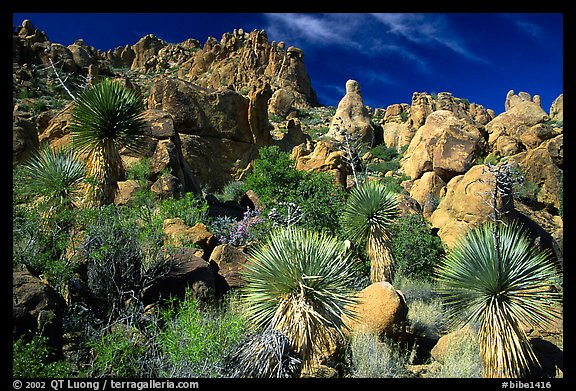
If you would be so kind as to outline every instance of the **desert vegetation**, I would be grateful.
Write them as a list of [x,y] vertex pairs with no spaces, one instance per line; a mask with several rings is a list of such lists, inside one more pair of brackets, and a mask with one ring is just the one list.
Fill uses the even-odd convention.
[[[13,276],[14,286],[13,377],[223,378],[272,378],[327,377],[339,378],[552,377],[563,368],[558,362],[546,363],[550,351],[541,352],[545,334],[562,315],[563,286],[561,250],[551,253],[563,219],[563,193],[561,119],[541,121],[521,141],[502,138],[499,144],[492,140],[504,126],[489,127],[490,113],[464,99],[442,98],[457,103],[451,111],[405,104],[373,111],[357,107],[349,113],[370,118],[343,118],[339,108],[309,104],[307,95],[288,83],[268,112],[257,101],[273,94],[263,86],[230,83],[224,91],[218,90],[207,72],[196,86],[181,79],[187,71],[164,50],[160,61],[145,61],[139,68],[127,66],[118,58],[94,80],[71,78],[82,82],[68,88],[62,81],[60,63],[21,69],[27,86],[15,90],[14,111],[48,123],[42,142],[15,153],[13,168]],[[466,139],[467,154],[455,157],[441,147]],[[528,160],[543,156],[553,169],[531,168]],[[191,42],[181,53],[199,55],[205,50]],[[439,94],[421,94],[422,102],[437,102]],[[253,35],[235,33],[239,47]],[[459,183],[466,187],[466,198],[456,200]],[[482,175],[469,181],[467,176],[475,167]],[[418,132],[417,126],[427,127],[431,140]],[[432,131],[425,117],[438,121]],[[480,199],[471,213],[465,207]],[[40,116],[52,109],[50,121]],[[454,239],[457,228],[467,232]],[[231,58],[238,65],[246,56]],[[519,154],[505,156],[516,147]]]

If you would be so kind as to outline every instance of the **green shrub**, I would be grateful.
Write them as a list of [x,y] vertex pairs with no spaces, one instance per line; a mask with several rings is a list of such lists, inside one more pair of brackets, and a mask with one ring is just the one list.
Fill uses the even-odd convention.
[[259,148],[259,158],[255,160],[253,171],[246,178],[244,182],[244,190],[253,190],[267,207],[271,207],[282,201],[286,201],[292,190],[300,181],[304,173],[294,168],[294,163],[290,158],[289,153],[280,151],[279,147],[275,146]]
[[292,202],[301,207],[303,215],[301,225],[309,229],[316,231],[327,231],[333,234],[338,234],[340,229],[339,218],[339,212],[344,206],[346,195],[342,189],[334,184],[334,179],[329,173],[321,172],[303,172],[301,180],[293,190],[292,194],[287,198],[286,202]]
[[333,178],[329,173],[297,171],[290,157],[289,153],[280,151],[277,146],[260,148],[260,157],[256,160],[253,172],[247,176],[244,182],[244,190],[254,190],[266,207],[265,212],[269,213],[274,207],[280,215],[286,215],[288,205],[292,203],[300,207],[304,217],[300,220],[300,225],[313,230],[322,231],[327,231],[337,234],[339,229],[338,216],[346,197],[344,191],[333,183]]
[[149,179],[152,175],[151,159],[148,157],[144,157],[135,163],[129,166],[126,170],[126,179],[136,180],[145,185],[147,179]]
[[231,181],[226,184],[223,188],[221,192],[216,194],[215,195],[220,202],[225,202],[229,201],[238,202],[242,196],[245,192],[243,182],[237,181]]
[[123,316],[127,313],[131,314],[134,306],[138,307],[139,301],[145,286],[168,271],[171,265],[161,251],[162,243],[158,231],[153,231],[150,237],[142,234],[141,226],[132,213],[132,209],[109,205],[94,210],[97,216],[92,218],[86,225],[85,234],[87,238],[82,246],[82,250],[86,258],[88,285],[91,291],[99,301],[98,306],[92,309],[110,320]]
[[53,356],[53,351],[49,347],[47,343],[47,337],[36,334],[29,342],[23,336],[13,342],[13,351],[12,372],[13,378],[58,378],[71,377],[74,369],[72,364],[62,360],[58,361],[54,361]]
[[375,159],[376,158],[381,159],[387,161],[391,161],[399,156],[398,152],[395,148],[389,147],[383,144],[382,144],[373,148],[369,151]]
[[88,342],[93,358],[91,361],[90,366],[84,374],[88,377],[114,377],[133,378],[149,376],[151,374],[146,372],[147,366],[145,363],[148,347],[145,339],[142,333],[137,329],[121,324],[115,324],[111,330]]
[[429,224],[421,214],[409,214],[395,221],[394,226],[391,230],[393,233],[391,242],[391,246],[395,261],[397,273],[413,279],[432,280],[433,278],[434,268],[444,254],[444,249],[440,238],[432,234]]
[[178,198],[170,197],[161,201],[159,213],[162,219],[175,218],[181,218],[187,226],[193,226],[199,223],[207,223],[208,206],[207,202],[191,192],[187,192],[182,197]]
[[225,355],[235,347],[240,340],[244,337],[246,326],[240,314],[243,312],[242,305],[236,296],[229,296],[220,308],[201,308],[198,301],[189,296],[188,298],[177,305],[173,304],[162,312],[162,316],[166,325],[159,335],[159,344],[163,360],[160,376],[165,377],[221,377]]
[[385,186],[387,190],[393,193],[400,194],[407,194],[406,190],[401,186],[401,183],[406,180],[411,179],[407,176],[403,175],[401,176],[391,176],[380,178],[379,182]]

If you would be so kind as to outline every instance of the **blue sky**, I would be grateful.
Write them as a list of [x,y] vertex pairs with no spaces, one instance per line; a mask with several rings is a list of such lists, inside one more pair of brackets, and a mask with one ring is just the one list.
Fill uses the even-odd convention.
[[340,13],[319,14],[315,13],[179,13],[139,13],[125,14],[103,13],[14,13],[12,25],[17,26],[25,19],[30,19],[37,28],[46,32],[50,41],[67,45],[82,37],[86,44],[105,50],[136,43],[142,36],[151,33],[173,44],[193,37],[204,43],[210,35],[220,40],[223,33],[242,27],[245,31],[265,29],[270,40],[282,41],[305,50],[304,60],[314,88],[322,104],[336,106],[344,94],[346,81],[351,78],[359,81],[366,105],[384,108],[393,103],[410,103],[413,92],[436,93],[446,91],[500,113],[504,111],[505,96],[510,89],[541,95],[543,109],[548,112],[552,101],[563,92],[563,29],[564,15],[560,13]]

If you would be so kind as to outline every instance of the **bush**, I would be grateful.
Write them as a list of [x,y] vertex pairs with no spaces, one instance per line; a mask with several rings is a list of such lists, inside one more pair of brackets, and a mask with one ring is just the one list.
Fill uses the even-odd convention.
[[253,171],[246,178],[244,182],[244,189],[256,192],[261,201],[268,207],[286,199],[295,185],[300,182],[303,173],[295,169],[293,162],[288,153],[280,151],[279,147],[275,146],[259,148],[259,158],[255,160]]
[[216,217],[210,225],[210,229],[214,234],[220,243],[226,244],[230,244],[234,246],[241,246],[255,240],[260,235],[259,230],[259,226],[262,226],[264,222],[264,218],[262,218],[258,209],[254,210],[250,210],[250,209],[245,212],[241,221],[238,221],[229,216]]
[[233,349],[244,336],[246,326],[241,315],[242,310],[241,305],[236,296],[229,296],[220,308],[205,309],[201,308],[197,300],[189,297],[178,305],[173,305],[163,311],[162,316],[167,327],[159,333],[159,344],[163,360],[163,365],[159,375],[163,377],[219,377],[223,376],[224,358],[225,354]]
[[444,249],[440,238],[432,234],[428,223],[420,214],[410,214],[398,219],[391,230],[392,234],[391,246],[395,261],[397,273],[413,279],[432,280],[433,276],[434,268],[440,259],[444,254]]
[[226,201],[238,202],[244,193],[243,182],[237,181],[231,181],[226,184],[220,193],[215,194],[216,198],[221,202],[228,202]]
[[193,226],[199,223],[206,223],[208,212],[208,203],[193,193],[188,192],[179,198],[170,197],[161,201],[159,213],[162,219],[173,218],[181,218],[187,226]]
[[244,190],[254,190],[266,207],[264,212],[270,212],[274,207],[280,215],[286,215],[288,205],[292,203],[300,207],[303,217],[298,225],[317,231],[328,231],[335,234],[339,232],[338,214],[346,198],[344,191],[333,183],[333,179],[329,173],[305,172],[296,170],[294,163],[290,158],[289,153],[280,151],[277,146],[260,148],[260,157],[256,160],[253,172],[247,176],[244,182]]
[[117,324],[112,327],[110,331],[93,340],[88,343],[93,358],[89,369],[87,369],[85,375],[88,377],[112,377],[133,378],[149,376],[152,375],[147,372],[146,360],[148,348],[146,340],[140,331],[134,328],[121,324]]
[[406,369],[406,365],[411,364],[415,354],[414,348],[411,351],[388,339],[385,339],[381,342],[378,336],[372,333],[356,333],[352,335],[350,343],[350,364],[352,371],[351,376],[357,378],[399,378],[412,377],[411,373]]
[[58,378],[71,377],[73,370],[73,365],[64,361],[54,361],[53,356],[53,351],[48,347],[47,338],[36,333],[29,342],[23,336],[13,342],[13,351],[12,372],[13,378]]
[[[86,238],[82,248],[87,260],[88,285],[91,291],[99,301],[99,305],[94,310],[111,319],[129,314],[134,315],[132,306],[129,309],[128,303],[137,307],[141,306],[140,299],[145,286],[168,271],[171,265],[161,253],[161,243],[154,235],[151,242],[147,242],[149,238],[142,234],[141,228],[131,213],[131,209],[110,205],[92,210],[98,215],[86,225]],[[140,307],[138,311],[144,310]]]

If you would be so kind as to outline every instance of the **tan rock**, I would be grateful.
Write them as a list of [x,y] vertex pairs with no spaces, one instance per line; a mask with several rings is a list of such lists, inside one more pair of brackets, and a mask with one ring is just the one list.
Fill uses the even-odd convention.
[[244,285],[244,281],[242,277],[242,273],[248,261],[247,255],[239,249],[229,244],[220,244],[214,248],[209,260],[213,268],[219,275],[223,277],[227,286],[226,290],[241,287]]
[[476,338],[476,333],[468,323],[465,326],[441,337],[431,351],[431,355],[433,359],[437,361],[442,363],[447,355],[453,347],[462,341]]
[[441,191],[447,184],[437,175],[433,171],[424,173],[420,179],[415,180],[410,190],[410,196],[419,203],[422,208],[423,215],[426,217],[430,216],[440,201],[440,195]]
[[537,201],[549,207],[557,210],[560,206],[560,179],[562,175],[562,154],[563,136],[561,135],[555,138],[542,143],[539,147],[520,154],[510,157],[510,161],[518,164],[525,180],[530,182],[537,186],[538,190],[537,197]]
[[490,199],[490,195],[494,185],[494,180],[493,175],[488,172],[485,166],[478,165],[471,168],[466,174],[455,177],[448,182],[447,186],[446,194],[430,217],[430,221],[433,227],[438,229],[438,235],[449,248],[452,248],[456,241],[469,229],[488,221],[490,216],[493,211],[489,204]]
[[548,120],[549,116],[543,111],[541,107],[533,102],[519,99],[517,102],[512,101],[510,108],[496,117],[487,124],[485,128],[489,135],[488,140],[489,148],[496,149],[495,145],[498,139],[502,136],[510,137],[520,144],[520,136],[529,128],[535,125],[539,124]]
[[554,101],[551,106],[550,108],[549,115],[551,119],[558,121],[563,121],[563,94],[560,94]]
[[408,309],[405,298],[402,292],[398,291],[388,282],[377,282],[365,288],[357,294],[358,304],[349,307],[356,315],[352,318],[345,315],[341,318],[351,334],[357,332],[369,332],[381,336],[393,332],[402,327],[406,319]]
[[333,174],[335,178],[335,182],[343,186],[346,184],[347,170],[343,160],[343,154],[334,143],[327,141],[319,141],[314,144],[314,148],[310,151],[305,149],[299,149],[295,152],[299,155],[296,159],[296,169],[299,170],[306,171],[329,172]]
[[340,132],[346,132],[351,136],[360,140],[365,143],[372,145],[374,138],[374,130],[369,113],[364,104],[359,84],[354,80],[348,80],[346,84],[346,94],[339,103],[335,114],[331,122],[329,130],[327,134],[337,140],[344,140]]
[[182,219],[177,218],[163,220],[163,231],[165,236],[164,243],[171,246],[180,247],[191,244],[204,250],[204,255],[209,256],[216,245],[216,239],[203,223],[199,223],[191,227],[187,226]]
[[118,190],[114,199],[114,204],[119,206],[124,205],[130,205],[134,198],[135,194],[140,188],[138,181],[134,180],[128,180],[124,181],[117,181]]
[[420,178],[424,172],[433,170],[446,182],[456,175],[464,173],[469,168],[484,149],[484,140],[478,128],[462,119],[458,119],[450,110],[437,110],[428,115],[425,124],[419,128],[410,143],[400,162],[403,171],[414,180]]

